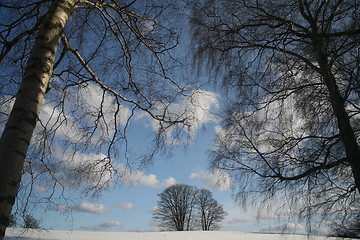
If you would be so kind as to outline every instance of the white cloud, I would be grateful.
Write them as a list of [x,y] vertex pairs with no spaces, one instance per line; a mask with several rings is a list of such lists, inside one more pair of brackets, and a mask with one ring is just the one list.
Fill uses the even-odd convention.
[[176,179],[172,177],[168,177],[170,178],[164,180],[162,184],[163,185],[162,187],[166,188],[176,184]]
[[158,180],[156,175],[155,174],[151,174],[147,175],[143,172],[141,171],[132,171],[131,169],[127,168],[123,165],[121,168],[121,176],[120,181],[124,184],[126,184],[134,186],[141,185],[150,187],[155,188],[166,188],[172,185],[176,184],[176,180],[172,177],[169,177],[169,178],[162,181]]
[[151,34],[151,33],[155,28],[156,25],[154,21],[152,20],[142,20],[139,24],[141,32],[146,35]]
[[[117,104],[114,97],[107,93],[103,96],[103,91],[97,84],[88,83],[87,88],[80,88],[78,91],[80,92],[75,96],[79,96],[79,101],[80,99],[82,105],[87,106],[86,112],[98,112],[98,109],[102,108],[102,114],[104,118],[107,123],[113,123],[115,114],[117,110]],[[124,105],[120,105],[119,112],[117,116],[118,124],[125,125],[129,116],[131,115],[131,110]],[[90,117],[90,114],[84,115]]]
[[[202,128],[204,124],[212,122],[217,122],[220,120],[212,111],[213,108],[219,108],[218,97],[214,92],[199,90],[193,90],[189,96],[183,96],[178,103],[171,103],[167,105],[157,104],[154,108],[154,113],[158,115],[163,115],[165,108],[166,110],[166,116],[173,120],[181,120],[185,119],[184,123],[173,126],[167,127],[164,135],[166,138],[167,143],[179,143],[183,141],[182,137],[185,137],[176,131],[183,127],[182,131],[189,137],[193,140],[198,130]],[[157,132],[160,126],[158,121],[150,118],[151,123],[154,130]],[[141,113],[136,117],[140,118],[146,116],[146,113]]]
[[[73,142],[77,142],[81,141],[82,131],[80,126],[78,122],[73,117],[71,114],[67,114],[58,109],[52,102],[48,103],[45,99],[40,112],[39,118],[43,124],[48,130],[52,129],[56,129],[56,136],[61,139],[71,140]],[[38,124],[35,130],[35,134],[39,134],[43,130],[42,126]]]
[[108,209],[105,205],[99,204],[95,204],[84,202],[79,205],[78,205],[73,209],[76,211],[83,212],[87,212],[101,215],[108,211]]
[[152,213],[159,211],[159,207],[156,206],[152,208]]
[[191,179],[200,178],[205,186],[205,187],[215,189],[222,191],[226,191],[227,190],[231,187],[232,183],[231,177],[225,172],[218,169],[216,169],[212,172],[208,171],[202,171],[202,170],[195,172],[191,173],[189,177]]
[[127,211],[131,211],[135,209],[134,205],[130,202],[126,203],[114,203],[114,205]]
[[38,185],[34,185],[33,188],[36,192],[43,193],[48,192],[48,188]]
[[79,228],[92,231],[104,231],[109,229],[110,228],[117,227],[121,227],[122,225],[122,223],[117,221],[109,221],[95,225],[87,226],[82,226]]
[[132,183],[137,183],[141,185],[152,187],[156,187],[161,185],[161,183],[157,178],[157,176],[153,174],[146,175],[145,176],[143,172],[137,172],[134,177],[134,182]]
[[101,215],[107,212],[108,210],[108,209],[105,205],[101,204],[94,204],[86,202],[82,202],[81,204],[69,206],[59,205],[56,206],[56,210],[65,212],[69,212],[73,211],[76,212],[80,212],[91,213]]

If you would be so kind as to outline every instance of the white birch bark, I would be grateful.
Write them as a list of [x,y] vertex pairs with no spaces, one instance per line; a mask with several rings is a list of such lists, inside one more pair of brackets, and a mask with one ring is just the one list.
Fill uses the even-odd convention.
[[29,144],[38,119],[40,110],[49,81],[52,75],[56,52],[57,52],[62,32],[71,13],[74,10],[77,0],[54,0],[51,5],[42,24],[31,52],[15,103],[0,140],[0,240],[3,239],[8,222],[12,207],[15,201]]

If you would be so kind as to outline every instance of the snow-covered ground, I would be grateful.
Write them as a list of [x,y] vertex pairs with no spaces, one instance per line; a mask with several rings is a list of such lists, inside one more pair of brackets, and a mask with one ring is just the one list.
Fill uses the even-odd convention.
[[336,240],[337,238],[322,237],[318,236],[291,235],[251,233],[218,231],[206,232],[197,231],[195,232],[96,232],[74,231],[43,230],[33,230],[13,229],[9,228],[6,232],[5,240],[33,240],[37,239],[42,240],[306,240],[310,239],[315,240]]

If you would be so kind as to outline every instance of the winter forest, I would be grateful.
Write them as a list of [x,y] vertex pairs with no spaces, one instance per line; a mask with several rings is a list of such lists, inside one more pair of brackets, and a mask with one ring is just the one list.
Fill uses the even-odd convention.
[[[61,222],[73,222],[75,230],[128,232],[145,224],[146,231],[227,230],[236,231],[235,224],[241,224],[249,232],[250,221],[270,225],[262,232],[281,232],[293,226],[301,227],[303,234],[360,238],[360,0],[198,0],[1,0],[0,8],[0,240],[4,239],[6,228],[36,228],[68,230]],[[284,228],[275,230],[270,228],[282,222]]]

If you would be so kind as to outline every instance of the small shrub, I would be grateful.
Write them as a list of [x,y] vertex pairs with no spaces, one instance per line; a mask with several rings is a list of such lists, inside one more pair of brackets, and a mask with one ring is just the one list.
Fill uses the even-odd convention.
[[24,218],[24,223],[23,227],[25,228],[32,229],[39,229],[40,227],[39,221],[37,220],[32,216],[28,214]]

